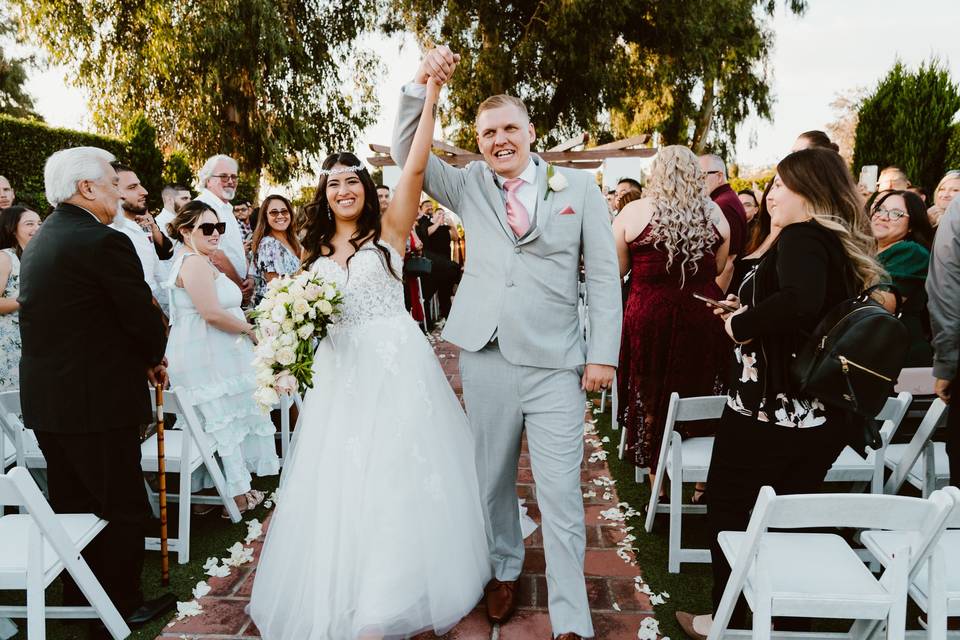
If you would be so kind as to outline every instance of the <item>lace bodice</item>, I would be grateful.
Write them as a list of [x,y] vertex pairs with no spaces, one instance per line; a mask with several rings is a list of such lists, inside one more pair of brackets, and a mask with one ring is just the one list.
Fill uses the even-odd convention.
[[[346,328],[360,326],[373,320],[406,316],[403,294],[402,281],[387,271],[384,254],[368,242],[362,246],[349,262],[349,271],[344,270],[333,258],[319,257],[311,267],[312,271],[327,280],[336,283],[343,296],[340,317],[334,327]],[[398,277],[402,277],[403,259],[391,245],[382,241],[379,243],[388,250],[393,271]]]

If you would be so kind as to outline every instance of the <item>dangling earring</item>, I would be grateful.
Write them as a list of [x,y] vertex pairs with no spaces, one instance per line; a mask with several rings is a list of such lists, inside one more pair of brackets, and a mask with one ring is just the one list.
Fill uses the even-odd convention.
[[328,220],[332,221],[332,213],[329,207],[329,204],[325,202],[324,205],[328,218]]

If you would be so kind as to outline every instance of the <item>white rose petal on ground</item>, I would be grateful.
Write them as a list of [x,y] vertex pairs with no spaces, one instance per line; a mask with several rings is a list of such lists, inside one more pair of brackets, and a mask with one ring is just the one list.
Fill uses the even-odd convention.
[[206,581],[199,581],[193,589],[192,592],[194,599],[198,600],[208,594],[211,590],[211,588]]
[[637,635],[638,640],[657,640],[659,633],[659,624],[657,620],[652,617],[642,619]]
[[194,600],[187,602],[177,602],[177,609],[176,620],[181,621],[188,617],[193,617],[202,614],[202,608],[198,602]]

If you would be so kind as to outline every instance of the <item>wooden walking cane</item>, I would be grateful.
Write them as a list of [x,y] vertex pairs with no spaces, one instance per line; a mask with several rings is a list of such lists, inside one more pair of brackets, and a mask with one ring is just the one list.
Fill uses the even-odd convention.
[[159,383],[156,386],[157,433],[159,491],[160,535],[161,565],[161,582],[163,586],[169,586],[169,556],[167,522],[167,492],[165,470],[164,414],[163,403],[163,385]]

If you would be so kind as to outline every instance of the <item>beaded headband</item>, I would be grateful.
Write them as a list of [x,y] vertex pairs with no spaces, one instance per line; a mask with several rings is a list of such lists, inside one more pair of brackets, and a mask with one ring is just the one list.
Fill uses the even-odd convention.
[[329,169],[322,169],[317,172],[318,175],[324,176],[329,176],[338,174],[351,172],[358,173],[366,168],[363,164],[347,167],[336,167]]

